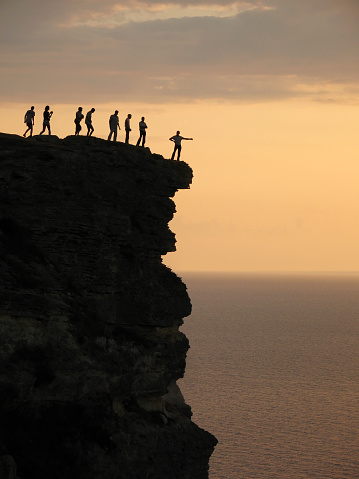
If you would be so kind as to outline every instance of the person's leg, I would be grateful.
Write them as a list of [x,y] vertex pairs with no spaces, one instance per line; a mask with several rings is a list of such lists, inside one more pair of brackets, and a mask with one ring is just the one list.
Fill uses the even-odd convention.
[[113,134],[114,142],[118,141],[117,140],[117,130],[118,132],[117,127],[113,130]]
[[90,126],[91,130],[90,135],[91,136],[94,130],[93,125],[92,127],[92,123]]
[[143,131],[142,134],[142,147],[144,147],[146,138],[146,131]]
[[40,133],[41,136],[45,131],[46,127],[45,122],[43,122],[43,129]]
[[48,123],[47,126],[48,130],[48,134],[51,135],[50,123]]
[[90,134],[90,128],[91,124],[90,126],[88,123],[86,123],[87,127],[87,136],[91,135]]
[[108,141],[111,141],[111,139],[113,131],[111,129],[110,132],[108,136]]
[[27,125],[28,127],[24,135],[25,136],[27,135],[25,134],[29,131],[30,131],[30,135],[28,136],[32,136],[33,134],[33,125],[32,123],[28,123]]
[[140,131],[140,135],[137,141],[136,146],[139,146],[141,139],[141,133]]
[[177,145],[175,145],[174,148],[172,155],[171,160],[174,160],[175,154],[177,150]]
[[31,125],[27,123],[28,128],[27,129],[23,135],[25,138],[27,133],[27,132],[31,130],[31,132],[30,136],[32,136],[32,123]]
[[128,144],[129,142],[129,131],[130,130],[126,129],[126,134],[125,143]]
[[177,161],[181,160],[180,159],[181,149],[181,145],[178,145],[178,149],[177,147],[178,151],[178,152]]

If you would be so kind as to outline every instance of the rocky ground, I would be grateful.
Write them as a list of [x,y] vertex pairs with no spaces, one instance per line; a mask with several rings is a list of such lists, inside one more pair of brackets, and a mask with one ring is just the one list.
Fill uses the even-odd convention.
[[193,173],[186,163],[166,160],[144,148],[87,137],[68,137],[62,140],[52,136],[24,139],[14,135],[0,135],[0,478],[43,479],[198,479],[208,478],[208,461],[216,442],[215,438],[192,423],[190,407],[186,405],[176,382],[184,373],[188,339],[178,330],[183,320],[191,311],[191,305],[183,282],[162,263],[162,255],[175,250],[175,238],[168,225],[175,211],[173,196],[178,189],[189,188]]

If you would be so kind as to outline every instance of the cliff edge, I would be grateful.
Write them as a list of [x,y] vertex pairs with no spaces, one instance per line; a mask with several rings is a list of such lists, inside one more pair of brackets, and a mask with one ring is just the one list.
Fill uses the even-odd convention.
[[176,382],[184,373],[188,340],[178,328],[192,310],[185,285],[162,261],[161,256],[175,249],[175,238],[168,225],[175,211],[173,196],[178,189],[190,187],[193,172],[186,163],[166,160],[144,148],[87,137],[36,137],[26,139],[13,135],[0,135],[0,478],[46,479],[203,479],[208,477],[208,461],[216,442],[215,438],[192,423],[190,407],[186,405]]

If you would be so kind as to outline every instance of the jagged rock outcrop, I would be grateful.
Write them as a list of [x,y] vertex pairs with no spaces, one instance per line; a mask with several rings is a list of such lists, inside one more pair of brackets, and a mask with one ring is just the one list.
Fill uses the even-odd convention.
[[175,211],[173,196],[179,188],[189,188],[193,173],[186,163],[168,161],[146,149],[87,137],[35,137],[27,140],[14,135],[0,135],[0,478],[46,479],[200,479],[208,477],[208,460],[216,442],[215,438],[192,423],[190,407],[186,405],[176,382],[184,373],[188,339],[178,330],[184,317],[190,314],[191,306],[184,283],[161,262],[161,256],[175,249],[175,237],[167,226]]

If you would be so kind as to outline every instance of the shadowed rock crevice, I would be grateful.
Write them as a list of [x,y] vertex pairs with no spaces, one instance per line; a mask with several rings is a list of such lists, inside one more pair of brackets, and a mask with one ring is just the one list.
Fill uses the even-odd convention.
[[168,479],[203,479],[208,477],[208,460],[216,442],[215,438],[192,423],[190,407],[186,405],[176,382],[184,373],[188,339],[177,329],[192,310],[185,285],[162,261],[162,255],[175,250],[175,237],[167,225],[176,210],[172,198],[178,189],[190,187],[192,172],[186,163],[168,161],[146,149],[84,137],[34,137],[26,140],[17,136],[0,134],[0,469],[0,477],[79,479]]

